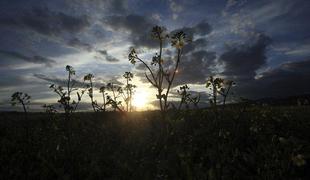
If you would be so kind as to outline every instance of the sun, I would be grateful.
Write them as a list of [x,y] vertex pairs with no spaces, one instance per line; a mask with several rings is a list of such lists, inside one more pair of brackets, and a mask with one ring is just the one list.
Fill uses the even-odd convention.
[[142,91],[138,92],[137,91],[134,95],[133,100],[133,106],[137,108],[139,110],[146,108],[147,102],[148,102],[147,97],[148,99],[148,94],[146,92]]

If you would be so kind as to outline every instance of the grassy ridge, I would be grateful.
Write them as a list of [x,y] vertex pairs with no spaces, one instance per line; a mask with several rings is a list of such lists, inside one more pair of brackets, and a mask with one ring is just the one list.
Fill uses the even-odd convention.
[[310,135],[310,107],[250,107],[246,108],[230,107],[223,111],[219,109],[216,113],[212,110],[183,111],[178,113],[170,112],[165,120],[161,120],[160,114],[156,112],[148,112],[132,113],[125,115],[113,112],[99,113],[73,113],[69,121],[65,121],[64,114],[29,113],[26,120],[23,114],[17,113],[1,113],[0,128],[1,145],[0,172],[0,179],[63,179],[309,179]]

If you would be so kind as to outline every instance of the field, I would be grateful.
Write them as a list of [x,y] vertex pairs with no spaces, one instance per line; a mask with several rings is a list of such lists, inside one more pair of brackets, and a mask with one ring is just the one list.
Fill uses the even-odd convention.
[[1,113],[0,128],[1,145],[0,150],[0,179],[200,179],[305,179],[310,179],[309,159],[310,155],[310,106],[280,107],[236,106],[223,109],[192,110],[177,112],[169,112],[164,120],[158,111],[121,114],[117,112],[93,113],[73,113],[67,120],[64,114],[30,113],[26,116],[22,113]]

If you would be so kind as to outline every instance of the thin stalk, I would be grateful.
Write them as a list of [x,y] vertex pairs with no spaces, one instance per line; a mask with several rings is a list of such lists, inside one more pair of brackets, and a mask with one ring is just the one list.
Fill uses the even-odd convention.
[[147,77],[151,84],[155,87],[157,88],[158,87],[157,82],[152,70],[151,69],[143,60],[138,57],[135,58],[137,59],[142,63],[143,63],[150,73],[152,77],[152,78],[154,81],[155,82],[151,81],[150,81],[151,80]]
[[126,91],[127,95],[126,104],[126,109],[128,113],[129,110],[129,88],[128,83],[129,85],[129,79],[128,78],[126,79],[127,85]]
[[168,85],[166,93],[165,105],[164,107],[166,111],[167,108],[167,100],[169,93],[171,87],[175,77],[175,75],[179,65],[182,52],[182,50],[180,49],[178,49],[178,55],[176,65],[174,70],[173,73],[171,80],[170,81],[168,77]]
[[228,95],[231,88],[231,86],[230,84],[225,95],[224,96],[223,104],[225,107],[226,101],[226,99]]
[[105,91],[102,92],[103,96],[103,110],[106,111],[106,102],[105,95]]
[[162,89],[163,77],[164,77],[162,64],[161,60],[162,54],[162,41],[160,38],[160,47],[159,60],[158,64],[159,62],[159,66],[158,77],[159,77],[158,88],[157,87],[158,91],[159,98],[160,108],[162,112],[164,109],[162,101]]
[[91,98],[92,107],[94,111],[95,113],[96,111],[96,110],[94,106],[93,95],[93,85],[92,80],[90,77],[90,82],[91,94],[90,98]]

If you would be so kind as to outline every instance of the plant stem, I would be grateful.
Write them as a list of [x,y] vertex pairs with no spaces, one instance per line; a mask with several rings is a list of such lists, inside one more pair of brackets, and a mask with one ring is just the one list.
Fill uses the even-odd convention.
[[171,80],[170,81],[168,77],[168,87],[166,93],[165,105],[164,107],[165,109],[163,110],[167,110],[168,104],[167,105],[167,100],[169,93],[171,87],[175,77],[176,72],[178,68],[182,52],[181,49],[178,49],[178,55],[176,65],[174,70],[173,73]]

